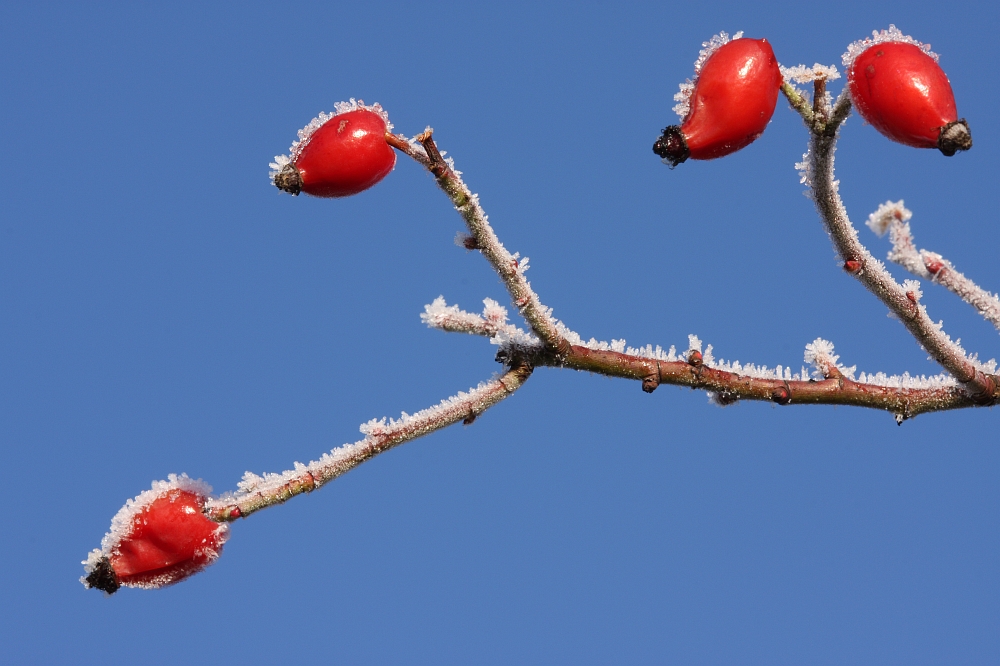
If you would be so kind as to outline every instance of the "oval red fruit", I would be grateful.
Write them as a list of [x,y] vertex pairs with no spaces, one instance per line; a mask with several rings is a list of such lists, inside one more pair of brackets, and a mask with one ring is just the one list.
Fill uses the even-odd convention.
[[780,68],[769,43],[764,39],[737,38],[731,41],[724,35],[720,41],[724,42],[708,55],[703,64],[696,64],[697,79],[683,87],[679,99],[689,92],[687,107],[683,103],[674,109],[684,112],[682,125],[666,127],[652,150],[673,167],[689,158],[706,160],[725,156],[746,147],[762,134],[773,115],[782,79]]
[[377,184],[394,168],[396,153],[385,140],[385,134],[391,127],[386,114],[378,104],[369,107],[353,100],[349,103],[339,103],[335,114],[322,114],[299,133],[300,141],[293,144],[291,157],[279,156],[272,165],[272,181],[278,188],[295,195],[301,192],[320,197],[343,197],[359,193]]
[[155,588],[173,584],[202,570],[216,560],[228,535],[228,526],[212,521],[203,514],[208,487],[185,477],[172,476],[168,482],[155,482],[153,488],[127,503],[112,522],[112,529],[102,543],[102,549],[94,551],[85,563],[88,575],[83,579],[85,585],[113,593],[120,586]]
[[[954,96],[949,80],[929,50],[891,27],[889,32],[876,33],[875,39],[859,43],[860,47],[873,43],[863,50],[857,46],[845,56],[845,63],[849,66],[848,83],[853,104],[864,119],[887,138],[905,145],[921,148],[939,148],[947,157],[971,147],[972,141],[967,122],[958,118]],[[897,36],[907,41],[891,41]],[[853,55],[853,62],[846,61]]]

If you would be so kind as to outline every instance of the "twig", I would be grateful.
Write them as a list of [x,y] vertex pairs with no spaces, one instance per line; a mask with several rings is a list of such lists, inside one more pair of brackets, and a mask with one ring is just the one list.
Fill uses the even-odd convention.
[[215,521],[226,522],[247,516],[261,509],[280,504],[299,494],[310,492],[379,454],[404,443],[458,422],[471,423],[477,416],[516,391],[532,373],[531,366],[517,363],[501,376],[483,384],[468,393],[462,393],[440,404],[396,421],[372,421],[361,427],[366,436],[358,442],[338,448],[307,465],[296,463],[295,468],[280,474],[267,474],[262,477],[247,472],[237,492],[209,501],[205,509],[206,514]]
[[[520,261],[501,244],[488,221],[487,216],[479,203],[478,196],[472,193],[452,166],[443,157],[432,138],[432,131],[429,127],[425,132],[417,136],[413,142],[388,134],[387,138],[391,145],[412,158],[430,171],[443,191],[447,194],[465,221],[474,241],[475,247],[481,251],[504,282],[515,306],[535,333],[545,344],[561,353],[568,349],[568,342],[562,337],[550,315],[550,310],[543,306],[525,278],[526,260]],[[420,144],[424,150],[417,148],[416,143]]]
[[820,131],[813,127],[809,150],[804,165],[804,180],[812,187],[812,197],[837,251],[851,274],[886,305],[931,356],[963,385],[975,402],[993,405],[1000,397],[1000,382],[992,375],[983,372],[929,317],[924,306],[919,303],[919,295],[900,286],[859,240],[857,232],[849,218],[838,191],[839,182],[834,179],[834,155],[839,124],[844,121],[850,106],[846,87],[830,114],[830,119]]
[[886,202],[870,215],[867,225],[881,237],[888,230],[892,249],[886,258],[901,266],[914,275],[944,286],[974,308],[980,315],[1000,330],[1000,297],[984,289],[956,269],[951,262],[935,252],[916,248],[909,223],[912,213],[900,202]]
[[[951,377],[887,377],[879,373],[861,374],[861,380],[856,380],[854,369],[839,366],[831,344],[818,339],[806,347],[806,361],[816,368],[816,378],[809,378],[804,372],[793,375],[789,370],[770,370],[751,365],[716,363],[709,353],[700,353],[700,343],[679,356],[671,349],[670,354],[649,352],[645,355],[609,350],[606,343],[574,344],[564,356],[556,357],[538,342],[534,347],[519,345],[515,354],[527,355],[532,365],[568,368],[641,381],[645,391],[651,392],[661,383],[711,391],[719,404],[730,404],[739,400],[770,401],[781,405],[796,404],[848,405],[888,411],[894,415],[898,423],[922,413],[979,406]],[[479,315],[460,310],[457,306],[447,306],[440,297],[421,317],[429,325],[445,331],[471,334],[494,338],[509,325],[497,327]],[[752,369],[753,372],[735,372],[729,368]]]

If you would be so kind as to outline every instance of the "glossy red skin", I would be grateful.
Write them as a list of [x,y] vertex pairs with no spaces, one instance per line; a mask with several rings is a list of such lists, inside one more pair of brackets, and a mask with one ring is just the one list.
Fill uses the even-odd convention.
[[132,531],[112,550],[110,564],[121,585],[144,586],[160,586],[175,583],[201,570],[216,559],[221,550],[226,534],[226,527],[209,519],[202,513],[203,499],[194,493],[178,489],[172,489],[152,502],[133,518]]
[[307,143],[293,163],[299,171],[303,192],[317,197],[343,197],[359,193],[375,185],[393,169],[396,157],[395,152],[385,141],[386,124],[378,114],[366,109],[356,109],[333,117],[313,133]]
[[681,127],[691,158],[705,160],[724,156],[746,147],[763,133],[774,112],[782,79],[779,66],[772,49],[766,39],[757,40],[742,38],[727,43],[714,52],[703,65],[690,99],[690,110]]
[[953,92],[947,77],[935,60],[913,44],[898,42],[887,42],[872,46],[856,58],[849,72],[849,86],[852,100],[860,115],[880,132],[891,140],[910,146],[924,148],[937,148],[941,127],[958,119]]

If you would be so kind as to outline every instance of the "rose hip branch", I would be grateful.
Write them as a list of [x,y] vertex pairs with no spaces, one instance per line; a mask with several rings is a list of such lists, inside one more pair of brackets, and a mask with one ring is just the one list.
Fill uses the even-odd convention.
[[[680,124],[667,126],[652,148],[672,169],[687,160],[715,160],[748,146],[766,130],[781,91],[810,131],[809,150],[797,167],[848,273],[880,299],[946,372],[932,377],[860,372],[839,362],[832,343],[819,338],[806,345],[802,371],[716,359],[712,347],[691,334],[685,347],[627,347],[624,340],[588,341],[554,318],[524,276],[529,261],[503,247],[478,199],[438,147],[429,128],[412,139],[394,134],[385,109],[352,99],[319,116],[299,132],[289,154],[270,163],[272,184],[285,192],[331,198],[350,196],[374,186],[394,169],[397,150],[428,170],[463,218],[469,234],[460,245],[481,252],[499,276],[528,331],[507,322],[507,308],[487,298],[482,314],[466,312],[439,298],[426,307],[422,319],[431,328],[487,337],[500,348],[495,357],[505,368],[501,375],[410,416],[369,421],[361,427],[364,438],[281,473],[245,474],[235,491],[213,498],[206,484],[175,474],[124,504],[99,547],[84,562],[84,585],[113,593],[122,586],[153,588],[177,583],[216,561],[229,534],[227,523],[313,490],[382,452],[460,421],[467,424],[518,389],[540,367],[566,368],[639,381],[644,392],[651,393],[662,383],[704,390],[717,405],[744,400],[769,401],[780,405],[813,404],[848,405],[888,411],[899,424],[921,413],[997,404],[1000,399],[1000,382],[995,361],[983,362],[969,354],[926,314],[919,280],[896,281],[860,241],[834,181],[834,150],[841,125],[853,108],[888,139],[917,148],[936,148],[948,157],[973,146],[968,123],[958,117],[951,86],[930,49],[892,27],[849,46],[843,57],[849,81],[835,102],[826,85],[841,76],[833,65],[780,67],[769,42],[721,34],[704,43],[695,65],[695,79],[684,82],[675,98]],[[914,249],[908,225],[909,213],[900,203],[886,205],[869,218],[869,226],[881,235],[888,227],[893,244],[889,257],[920,278],[939,282],[978,310],[988,320],[1000,326],[1000,300],[958,272],[939,255]],[[794,86],[812,82],[812,99]]]

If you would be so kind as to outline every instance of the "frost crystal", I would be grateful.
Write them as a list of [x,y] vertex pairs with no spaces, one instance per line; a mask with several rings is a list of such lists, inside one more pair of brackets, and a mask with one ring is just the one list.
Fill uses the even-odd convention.
[[825,66],[817,63],[810,67],[803,65],[799,65],[792,67],[779,67],[783,78],[787,82],[793,82],[805,84],[817,80],[823,80],[832,81],[840,78],[840,74],[835,65]]
[[814,379],[820,380],[828,378],[836,370],[847,377],[853,379],[857,366],[846,367],[838,364],[839,356],[834,354],[834,344],[821,338],[817,338],[814,342],[806,345],[804,356],[805,362],[811,364],[814,368],[812,375]]
[[849,45],[846,52],[842,55],[842,63],[848,71],[857,57],[866,50],[876,44],[891,42],[898,42],[911,44],[919,48],[938,62],[939,56],[930,50],[930,44],[924,44],[901,32],[891,23],[888,30],[874,31],[871,38],[866,38],[855,42]]
[[903,289],[907,294],[908,296],[912,294],[913,300],[918,302],[923,296],[919,280],[908,279],[903,281]]
[[876,211],[869,215],[866,225],[875,233],[879,236],[883,236],[888,231],[893,220],[898,220],[902,222],[906,222],[910,220],[912,216],[912,212],[905,207],[903,199],[896,202],[888,201],[880,206]]
[[391,132],[393,127],[386,112],[378,102],[369,106],[364,104],[363,100],[357,100],[351,98],[346,102],[335,102],[333,113],[322,112],[308,124],[297,132],[298,140],[293,142],[290,148],[290,156],[283,155],[275,156],[275,161],[269,164],[271,171],[269,175],[273,185],[275,176],[279,174],[283,167],[295,161],[314,133],[327,122],[334,117],[353,111],[364,109],[375,113],[380,116],[385,123],[387,132]]
[[697,80],[703,66],[710,56],[722,46],[731,41],[742,38],[743,32],[739,31],[734,34],[731,40],[727,32],[723,31],[702,44],[703,48],[694,64],[695,75],[693,79],[689,79],[679,85],[681,91],[674,95],[674,100],[679,103],[673,107],[673,111],[677,113],[683,123],[690,111],[690,98],[692,94]]
[[811,190],[813,185],[812,162],[810,152],[803,153],[803,161],[795,164],[795,169],[800,172],[800,183],[806,185],[808,189],[803,193],[807,196],[811,197]]

